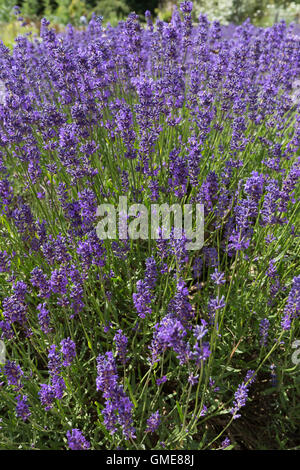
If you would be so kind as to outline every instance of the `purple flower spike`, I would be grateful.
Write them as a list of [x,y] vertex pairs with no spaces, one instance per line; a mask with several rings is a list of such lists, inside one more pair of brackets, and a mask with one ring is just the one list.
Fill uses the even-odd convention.
[[72,429],[72,431],[67,431],[66,435],[68,440],[68,445],[71,450],[86,450],[90,449],[90,444],[84,436],[80,430],[75,428],[76,429]]

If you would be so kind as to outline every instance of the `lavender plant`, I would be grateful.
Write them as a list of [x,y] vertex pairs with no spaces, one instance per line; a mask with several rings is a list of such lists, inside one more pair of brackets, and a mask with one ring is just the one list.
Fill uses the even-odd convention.
[[[299,193],[300,106],[292,98],[293,82],[300,74],[300,37],[283,22],[266,29],[254,27],[248,21],[236,28],[230,37],[224,37],[220,24],[200,15],[196,26],[191,22],[192,2],[183,2],[169,23],[154,21],[146,11],[147,26],[143,28],[134,12],[116,26],[103,28],[100,19],[94,16],[85,29],[78,31],[69,25],[63,34],[54,33],[46,19],[42,20],[40,37],[19,36],[12,51],[0,43],[0,79],[5,91],[0,107],[0,330],[7,358],[0,371],[1,413],[0,448],[45,449],[227,449],[238,445],[233,426],[247,414],[247,407],[268,399],[276,365],[278,396],[297,372],[291,363],[292,342],[299,337]],[[203,203],[205,212],[205,246],[196,252],[185,250],[185,239],[125,240],[101,240],[96,235],[97,205],[117,202],[125,194],[131,202],[146,204]]]

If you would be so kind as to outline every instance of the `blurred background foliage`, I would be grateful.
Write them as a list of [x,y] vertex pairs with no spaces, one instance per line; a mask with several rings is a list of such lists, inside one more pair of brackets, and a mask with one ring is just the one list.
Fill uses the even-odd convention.
[[[113,26],[125,18],[131,11],[135,11],[143,22],[145,10],[150,10],[153,16],[166,21],[170,19],[175,5],[179,5],[180,1],[168,0],[145,0],[141,1],[133,0],[0,0],[0,38],[9,46],[20,32],[39,32],[40,19],[44,16],[48,18],[56,29],[70,23],[78,27],[85,25],[90,18],[93,12],[97,15],[102,16],[104,25],[109,23]],[[224,24],[240,24],[248,18],[255,24],[261,26],[269,26],[275,22],[283,19],[288,23],[293,22],[300,23],[300,0],[193,0],[194,8],[193,12],[195,22],[200,13],[205,13],[210,20],[217,20]],[[14,12],[14,5],[20,6],[23,21],[18,22]]]
[[[205,13],[211,22],[215,20],[225,24],[231,23],[240,24],[249,17],[254,24],[261,26],[269,26],[277,21],[284,20],[288,23],[293,22],[300,23],[300,0],[210,0],[196,0],[193,2],[194,8],[194,16],[196,20],[200,13]],[[165,0],[158,5],[154,12],[162,19],[168,21],[172,14],[173,6],[179,3],[169,0]]]

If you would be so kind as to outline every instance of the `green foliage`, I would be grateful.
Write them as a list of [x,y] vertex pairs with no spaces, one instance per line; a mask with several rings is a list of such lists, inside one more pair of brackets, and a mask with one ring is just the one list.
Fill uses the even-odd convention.
[[171,20],[173,10],[172,5],[168,4],[165,4],[167,5],[161,6],[155,10],[155,12],[162,21],[170,21],[170,18]]
[[[22,0],[18,2],[11,0],[0,0],[0,22],[9,22],[11,18],[11,11],[16,2],[21,8],[23,15],[28,19],[45,16],[51,20],[61,24],[73,23],[78,24],[81,16],[91,17],[93,12],[104,17],[104,23],[109,22],[114,25],[121,19],[125,18],[131,11],[135,11],[142,19],[146,10],[150,10],[154,14],[158,16],[164,21],[170,21],[174,5],[179,6],[180,0],[146,0],[142,2],[135,0],[39,0]],[[194,19],[201,13],[205,13],[211,21],[216,20],[224,24],[234,23],[239,24],[249,18],[256,24],[263,26],[268,26],[275,22],[283,19],[288,22],[295,21],[300,22],[300,0],[293,1],[289,0],[194,0]]]
[[270,25],[282,19],[289,22],[299,19],[300,11],[300,7],[299,0],[295,2],[290,0],[237,0],[232,0],[233,6],[230,20],[236,23],[240,23],[249,18],[253,19],[255,23],[260,23],[263,25]]
[[62,24],[66,24],[70,21],[69,10],[70,0],[61,0],[58,7],[55,12],[55,15],[59,20]]
[[[219,21],[223,24],[227,24],[232,23],[239,24],[250,18],[252,22],[263,26],[272,24],[277,21],[282,19],[288,22],[295,21],[299,21],[300,17],[300,7],[299,0],[294,1],[288,0],[195,0],[194,5],[195,16],[198,16],[200,12],[206,14],[211,21],[215,20]],[[171,12],[170,3],[163,2],[160,11],[165,11],[168,7]]]
[[10,22],[13,16],[13,8],[16,2],[13,0],[0,0],[0,22]]
[[115,24],[116,21],[121,19],[127,16],[130,12],[128,5],[122,0],[101,0],[97,2],[95,9],[94,7],[94,12],[99,15],[103,16],[104,23],[108,21],[112,24]]
[[53,6],[51,2],[51,0],[43,0],[43,8],[44,16],[46,17],[50,17],[52,14],[53,10]]
[[87,11],[87,7],[84,1],[82,0],[71,0],[71,2],[68,9],[69,11],[70,18],[74,21],[74,20],[77,21],[82,15],[86,15]]
[[40,0],[24,0],[23,4],[22,5],[22,14],[27,18],[35,18],[33,17],[38,16],[42,13],[43,9],[43,5],[38,1]]

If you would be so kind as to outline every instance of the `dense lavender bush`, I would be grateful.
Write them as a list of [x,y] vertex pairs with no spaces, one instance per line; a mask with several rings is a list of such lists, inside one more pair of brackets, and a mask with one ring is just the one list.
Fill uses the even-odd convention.
[[[192,2],[184,2],[168,24],[157,19],[155,25],[147,11],[147,28],[142,28],[135,13],[115,28],[102,28],[100,19],[93,18],[83,32],[69,27],[58,36],[43,19],[40,38],[19,37],[12,52],[0,44],[0,79],[4,89],[0,106],[0,330],[6,349],[6,361],[0,372],[1,409],[0,448],[33,449],[229,449],[240,444],[233,431],[251,404],[259,410],[283,391],[288,377],[290,393],[296,370],[291,360],[293,341],[299,337],[299,229],[297,225],[300,133],[299,104],[294,100],[293,85],[300,75],[300,37],[282,22],[264,30],[246,22],[225,39],[219,24],[201,15],[196,26],[191,23]],[[126,195],[130,202],[157,203],[203,203],[205,211],[205,242],[202,250],[186,251],[184,233],[182,239],[132,240],[101,240],[96,236],[97,205],[107,202],[118,204],[119,197]]]

